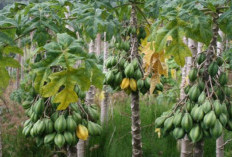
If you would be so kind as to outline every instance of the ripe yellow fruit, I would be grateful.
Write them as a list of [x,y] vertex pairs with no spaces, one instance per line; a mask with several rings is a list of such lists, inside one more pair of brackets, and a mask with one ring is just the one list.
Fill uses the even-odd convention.
[[78,138],[83,140],[87,140],[88,136],[88,129],[84,126],[80,124],[79,124],[76,130],[76,134]]
[[130,81],[129,85],[130,83],[130,87],[132,91],[136,91],[137,89],[137,84],[135,79],[131,78]]
[[130,82],[129,78],[124,78],[122,81],[121,86],[120,84],[121,89],[125,89],[129,87],[130,83]]

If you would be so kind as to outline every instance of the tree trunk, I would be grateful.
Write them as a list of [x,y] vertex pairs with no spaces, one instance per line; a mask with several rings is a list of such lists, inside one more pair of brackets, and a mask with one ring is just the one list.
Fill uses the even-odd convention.
[[[132,157],[142,157],[142,151],[141,132],[141,122],[140,118],[139,101],[139,93],[137,92],[132,92],[131,95],[131,108],[132,116],[131,114],[132,124],[132,128],[131,126],[132,132]],[[130,42],[131,46],[131,57],[132,59],[137,57],[138,53],[138,41],[137,34],[135,33],[133,34],[131,34]],[[131,26],[137,28],[137,20],[136,7],[133,3],[132,5],[131,13],[130,24]]]
[[[192,156],[197,157],[203,157],[204,151],[204,141],[202,141],[204,140],[200,141],[196,143],[195,143],[194,147],[193,151],[194,150],[193,154],[195,154]],[[191,62],[196,58],[198,51],[200,51],[200,48],[198,48],[198,43],[195,41],[191,39],[188,40],[188,45],[191,50],[192,53]],[[195,66],[197,65],[193,65],[191,66]]]
[[[19,68],[21,67],[17,68],[16,75],[16,88],[17,90],[20,86],[20,78],[21,74],[20,76],[21,68]],[[22,60],[21,55],[17,55],[17,59],[20,64],[21,62],[21,58]]]
[[96,37],[95,45],[96,47],[96,55],[99,56],[100,56],[101,52],[101,35],[99,32]]
[[[103,86],[104,98],[101,103],[101,123],[102,125],[106,124],[107,126],[108,118],[108,114],[109,98],[109,92],[107,91],[108,87],[109,86],[105,85]],[[103,67],[103,72],[106,73],[107,71],[107,69],[105,65],[106,61],[108,57],[108,44],[106,40],[106,31],[104,34],[104,57],[103,62],[104,60]]]
[[[182,75],[182,79],[180,87],[180,99],[183,99],[185,96],[184,89],[186,82],[186,78],[188,74],[189,70],[190,71],[192,63],[192,61],[191,57],[187,57],[186,59],[186,63],[184,67],[181,69]],[[181,151],[180,156],[183,157],[188,157],[192,156],[192,151],[193,145],[189,139],[187,135],[185,135],[185,136],[181,141]],[[186,45],[188,45],[188,40],[189,39],[185,38],[183,40]]]
[[[224,157],[224,146],[222,146],[224,143],[224,138],[223,133],[216,141],[216,157]],[[225,50],[226,40],[225,42],[225,37],[222,31],[220,29],[218,32],[222,40],[222,42],[217,42],[217,55],[220,56],[221,56],[222,52]]]

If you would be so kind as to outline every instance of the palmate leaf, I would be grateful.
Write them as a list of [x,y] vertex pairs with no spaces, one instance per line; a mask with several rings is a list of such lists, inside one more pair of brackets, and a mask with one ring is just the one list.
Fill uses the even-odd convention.
[[[78,97],[73,88],[77,85],[84,91],[88,90],[91,84],[97,86],[95,87],[101,88],[104,80],[104,76],[96,64],[96,58],[89,54],[88,54],[82,49],[83,45],[72,37],[66,34],[58,34],[56,41],[47,44],[43,47],[46,51],[46,59],[34,64],[33,67],[36,74],[34,85],[35,89],[44,97],[48,97],[55,96],[54,102],[59,103],[58,110],[63,110],[67,108],[70,103],[77,101]],[[52,73],[51,70],[52,67],[56,67],[61,70],[57,72]],[[76,69],[76,63],[78,60],[82,60],[82,64]]]
[[0,90],[3,89],[4,89],[8,86],[10,78],[10,77],[7,70],[5,68],[1,67],[0,68],[0,81],[1,79],[0,84]]
[[179,27],[173,34],[173,39],[171,43],[166,49],[166,55],[170,55],[174,57],[174,59],[178,65],[179,65],[183,67],[185,64],[185,57],[192,56],[191,51],[186,44],[185,45],[183,41],[184,33]]

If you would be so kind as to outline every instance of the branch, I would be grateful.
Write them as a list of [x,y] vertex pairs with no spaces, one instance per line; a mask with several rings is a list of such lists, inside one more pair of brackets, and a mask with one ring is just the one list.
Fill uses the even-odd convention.
[[147,20],[145,15],[141,9],[137,6],[136,7],[137,9],[143,17],[149,26],[151,25],[148,20]]
[[227,144],[232,141],[232,139],[227,140],[224,144],[223,143],[220,147],[219,145],[219,149],[221,149]]

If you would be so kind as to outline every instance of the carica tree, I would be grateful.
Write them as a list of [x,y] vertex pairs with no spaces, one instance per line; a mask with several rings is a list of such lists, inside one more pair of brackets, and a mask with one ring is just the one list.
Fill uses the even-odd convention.
[[[230,3],[223,1],[214,2],[208,1],[176,1],[172,2],[169,2],[169,6],[165,4],[163,11],[161,12],[162,20],[157,22],[154,26],[154,36],[153,41],[155,41],[157,50],[165,50],[165,53],[173,55],[177,63],[184,65],[186,56],[193,55],[193,64],[188,76],[190,82],[184,89],[186,96],[176,103],[174,107],[160,117],[156,119],[156,127],[161,128],[163,134],[165,135],[172,132],[175,139],[181,139],[186,135],[194,144],[194,149],[193,156],[203,156],[203,147],[204,139],[208,137],[213,137],[218,138],[222,133],[223,129],[231,130],[230,125],[230,113],[228,112],[231,107],[230,100],[231,100],[229,87],[227,85],[228,77],[225,72],[227,64],[222,58],[217,56],[217,42],[219,38],[218,32],[219,28],[230,38],[232,32],[226,27],[231,24],[228,20],[231,16],[231,11],[229,8]],[[201,42],[205,45],[206,49],[197,55],[191,54],[189,50],[182,40],[183,36],[196,41]],[[191,156],[192,153],[182,150],[181,152],[181,156]],[[186,144],[188,143],[182,143],[182,149],[191,150]],[[168,37],[171,36],[171,42],[167,43]]]

